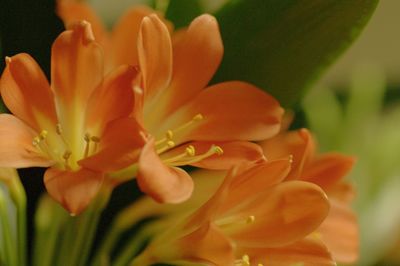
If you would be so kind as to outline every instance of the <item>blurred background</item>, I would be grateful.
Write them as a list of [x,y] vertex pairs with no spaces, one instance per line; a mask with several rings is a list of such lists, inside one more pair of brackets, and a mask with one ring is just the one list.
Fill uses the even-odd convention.
[[[297,114],[297,125],[311,128],[319,141],[321,151],[340,151],[358,157],[357,165],[349,177],[357,188],[357,196],[354,206],[358,214],[361,231],[361,247],[360,266],[379,265],[400,265],[400,52],[400,15],[400,0],[381,0],[366,27],[350,48],[334,63],[308,91],[295,107]],[[49,75],[49,69],[51,44],[56,36],[63,30],[63,25],[54,13],[55,3],[50,0],[0,0],[0,54],[3,58],[23,51],[31,54]],[[89,2],[103,19],[107,25],[111,26],[127,7],[137,4],[149,4],[154,5],[154,1],[126,0],[113,1],[105,0],[90,0]],[[41,169],[28,169],[20,171],[28,191],[30,216],[32,217],[37,198],[43,189]],[[227,0],[203,0],[197,2],[208,12],[216,12]],[[123,204],[123,191],[131,191],[133,184],[119,188],[122,193],[114,193],[112,204]],[[118,208],[104,215],[104,222],[116,212]],[[1,72],[5,64],[2,59],[0,66]],[[183,6],[191,1],[179,1]]]

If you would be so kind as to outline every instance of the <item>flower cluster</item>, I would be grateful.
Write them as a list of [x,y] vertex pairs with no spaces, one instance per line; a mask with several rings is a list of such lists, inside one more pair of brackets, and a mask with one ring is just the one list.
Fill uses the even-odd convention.
[[[138,7],[128,11],[111,32],[107,32],[101,22],[86,4],[60,0],[58,4],[58,13],[65,23],[67,30],[60,34],[52,46],[50,83],[34,59],[27,54],[19,54],[6,58],[6,67],[1,77],[0,88],[4,102],[12,114],[0,114],[0,167],[19,168],[36,166],[48,167],[44,175],[44,182],[48,193],[72,215],[80,214],[105,190],[110,191],[116,186],[135,177],[141,191],[151,197],[152,201],[146,199],[145,205],[160,215],[157,228],[158,233],[133,261],[131,265],[149,265],[160,262],[175,263],[200,263],[211,265],[334,265],[335,261],[352,262],[357,259],[357,224],[349,205],[352,188],[343,178],[353,165],[353,159],[339,154],[316,155],[312,137],[306,129],[287,133],[281,129],[283,110],[277,100],[257,87],[246,82],[232,81],[208,85],[222,59],[223,46],[217,22],[211,15],[200,15],[187,28],[174,32],[172,24],[149,8]],[[187,165],[206,169],[195,174],[205,177],[193,179],[182,167]],[[215,172],[220,174],[211,181],[203,175],[215,176]],[[212,193],[197,193],[204,190],[206,185]],[[173,203],[178,205],[157,205],[153,200],[159,203]]]

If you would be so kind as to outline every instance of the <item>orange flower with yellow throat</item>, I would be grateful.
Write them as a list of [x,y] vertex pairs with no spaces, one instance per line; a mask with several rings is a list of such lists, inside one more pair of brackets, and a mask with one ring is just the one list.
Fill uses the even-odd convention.
[[273,138],[265,141],[260,144],[264,150],[267,159],[276,159],[284,157],[289,154],[293,155],[293,164],[292,169],[286,180],[301,180],[313,183],[319,185],[328,195],[331,207],[328,217],[316,231],[311,236],[322,240],[327,246],[332,253],[336,261],[343,263],[353,263],[357,261],[359,250],[359,241],[357,220],[354,212],[351,208],[351,201],[354,195],[353,188],[349,182],[344,179],[346,175],[351,169],[354,163],[354,158],[333,152],[320,154],[316,153],[316,147],[314,139],[310,132],[304,128],[299,130],[284,132]]
[[290,170],[291,159],[268,161],[264,161],[253,164],[247,164],[236,167],[229,172],[223,182],[209,200],[191,214],[177,223],[175,218],[170,220],[170,225],[167,219],[165,225],[167,229],[156,235],[143,252],[129,265],[148,265],[159,262],[172,263],[203,263],[207,265],[233,265],[237,266],[254,265],[294,265],[298,263],[305,265],[336,265],[323,243],[306,236],[317,228],[325,218],[329,210],[329,202],[324,192],[314,184],[302,181],[291,181],[283,182]]
[[[262,158],[262,152],[258,146],[247,141],[262,140],[275,135],[279,130],[283,110],[274,98],[252,85],[244,82],[236,81],[225,82],[206,87],[222,59],[223,47],[217,22],[213,16],[203,15],[195,19],[186,30],[180,32],[179,37],[172,42],[168,28],[157,15],[154,14],[143,18],[138,35],[137,48],[139,76],[134,85],[135,103],[132,120],[138,121],[147,137],[145,145],[141,152],[138,163],[111,175],[123,179],[137,175],[137,179],[140,189],[160,202],[176,203],[184,201],[192,194],[193,182],[190,176],[178,166],[191,165],[212,169],[228,169],[242,160],[256,161]],[[109,154],[102,152],[81,162],[85,167],[98,171],[107,171],[107,163],[98,163],[106,160]]]
[[[112,31],[108,31],[103,23],[92,8],[86,3],[82,1],[68,0],[57,0],[57,14],[63,21],[66,28],[80,21],[85,20],[89,22],[92,26],[94,35],[97,42],[104,48],[105,60],[105,73],[122,64],[137,65],[139,61],[137,50],[135,48],[137,41],[142,20],[146,16],[155,13],[162,19],[162,14],[146,6],[136,6],[127,10],[114,26]],[[164,19],[163,21],[171,32],[173,28],[173,24]]]
[[50,168],[45,172],[44,181],[49,194],[60,203],[72,214],[79,214],[97,193],[104,179],[104,172],[91,170],[80,165],[80,160],[91,157],[101,151],[107,151],[110,156],[107,162],[110,169],[118,169],[122,161],[131,161],[136,158],[124,157],[126,152],[144,145],[144,140],[137,130],[124,135],[126,124],[126,117],[131,113],[134,99],[131,84],[138,72],[135,68],[128,66],[120,66],[104,78],[102,50],[94,40],[89,22],[79,22],[70,29],[60,34],[52,46],[51,71],[51,84],[49,84],[44,74],[34,59],[27,54],[19,54],[6,58],[6,67],[1,77],[0,87],[3,100],[12,114],[0,114],[0,167],[12,167],[16,168],[37,166]]

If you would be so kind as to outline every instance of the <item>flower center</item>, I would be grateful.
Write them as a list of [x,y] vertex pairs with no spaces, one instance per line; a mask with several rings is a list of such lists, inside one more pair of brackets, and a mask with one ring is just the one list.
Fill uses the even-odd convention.
[[[246,254],[244,255],[243,255],[241,259],[239,259],[235,260],[234,265],[235,266],[251,266],[250,259],[250,257]],[[263,266],[263,264],[259,264],[261,263],[257,264],[257,266]]]
[[51,134],[46,130],[42,130],[38,136],[34,137],[32,142],[33,146],[37,148],[40,152],[49,158],[55,161],[59,167],[65,170],[75,170],[79,168],[77,161],[83,158],[85,158],[97,152],[98,146],[99,141],[100,143],[100,138],[96,136],[92,136],[87,133],[83,136],[84,146],[81,150],[77,150],[73,151],[70,147],[69,143],[63,134],[62,129],[60,124],[57,124],[56,127],[55,134]]

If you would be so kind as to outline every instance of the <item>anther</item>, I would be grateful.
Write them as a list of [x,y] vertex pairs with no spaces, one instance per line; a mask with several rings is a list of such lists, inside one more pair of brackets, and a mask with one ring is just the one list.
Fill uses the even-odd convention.
[[213,148],[215,153],[218,155],[222,155],[223,153],[223,149],[219,146],[214,146],[214,148]]
[[90,134],[88,133],[87,132],[84,136],[84,140],[87,142],[90,142],[91,138]]
[[189,156],[194,156],[196,155],[196,151],[194,146],[190,145],[187,147],[186,148],[186,154]]
[[40,140],[42,140],[46,139],[47,135],[48,135],[48,131],[44,130],[43,129],[39,135]]
[[248,217],[246,221],[247,225],[248,224],[254,223],[255,219],[255,216],[252,215]]
[[289,163],[293,163],[293,155],[289,155]]
[[143,89],[138,86],[134,86],[134,88],[133,89],[135,93],[139,94],[143,94]]
[[92,136],[91,135],[90,140],[97,143],[100,142],[100,138],[96,136]]
[[38,146],[41,140],[37,135],[35,138],[34,136],[32,143],[34,146]]
[[11,57],[6,56],[5,58],[5,62],[8,64],[11,63],[12,60]]
[[59,124],[56,124],[56,133],[59,135],[63,134],[62,133],[62,131],[61,124],[57,123]]
[[175,146],[175,142],[170,140],[170,141],[167,142],[168,149],[169,148],[171,148]]
[[65,159],[67,161],[70,157],[72,154],[72,152],[68,150],[66,151],[65,151],[63,155],[63,159]]
[[169,140],[171,140],[173,137],[173,131],[171,130],[167,130],[166,134],[166,138]]
[[204,119],[204,116],[203,115],[199,113],[200,114],[198,114],[193,117],[193,121],[199,121]]

